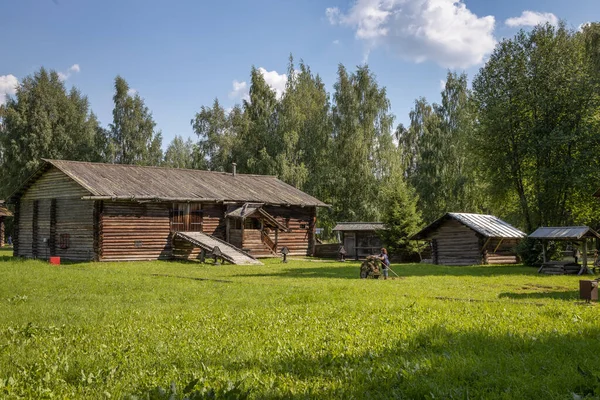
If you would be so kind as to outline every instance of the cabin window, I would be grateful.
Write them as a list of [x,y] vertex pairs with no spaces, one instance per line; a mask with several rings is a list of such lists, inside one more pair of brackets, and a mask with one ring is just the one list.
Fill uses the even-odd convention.
[[181,231],[202,231],[202,218],[203,214],[202,205],[197,203],[192,204],[184,203],[174,203],[170,211],[170,227],[172,232]]
[[65,233],[59,235],[59,245],[60,249],[68,249],[70,246],[70,235]]
[[252,218],[248,218],[244,220],[244,228],[247,229],[260,229],[260,222],[258,219]]

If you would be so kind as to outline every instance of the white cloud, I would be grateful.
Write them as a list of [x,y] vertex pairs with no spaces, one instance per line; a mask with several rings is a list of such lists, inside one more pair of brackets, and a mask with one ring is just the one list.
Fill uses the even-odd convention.
[[247,82],[244,81],[240,82],[236,80],[234,80],[232,84],[233,86],[233,90],[229,93],[229,97],[233,99],[236,99],[249,100],[249,91]]
[[127,94],[130,96],[134,96],[139,92],[135,89],[133,88],[129,88],[131,89],[128,89]]
[[339,45],[340,44],[340,40],[336,39],[335,41],[334,39],[332,43],[335,45]]
[[584,28],[591,25],[592,24],[589,20],[588,22],[585,22],[579,25],[578,30],[579,32],[583,31]]
[[340,12],[339,8],[335,7],[331,8],[327,8],[326,11],[326,15],[330,23],[334,25],[340,22]]
[[440,80],[440,90],[444,91],[443,90],[445,89],[446,85],[446,80]]
[[523,11],[520,17],[516,17],[508,18],[505,22],[506,25],[510,27],[531,26],[535,26],[541,24],[549,23],[556,26],[559,21],[557,17],[552,13],[546,13],[530,11]]
[[461,0],[356,0],[348,13],[342,13],[338,8],[328,8],[325,13],[330,23],[350,27],[355,30],[355,38],[364,41],[369,50],[379,46],[385,47],[402,57],[416,62],[433,61],[444,67],[454,68],[459,67],[465,68],[482,63],[486,55],[491,53],[496,43],[493,33],[496,19],[492,16],[479,17],[471,12]]
[[280,74],[275,71],[268,71],[261,67],[257,70],[263,75],[266,83],[276,92],[276,96],[279,100],[285,91],[287,80],[288,78],[286,74]]
[[[280,99],[283,95],[285,91],[288,78],[285,73],[281,74],[274,70],[269,72],[265,68],[261,67],[257,69],[262,75],[266,83],[275,91],[277,99]],[[234,80],[232,83],[232,90],[229,94],[230,99],[240,99],[249,101],[249,86],[247,82]]]
[[6,75],[0,76],[0,105],[3,105],[6,101],[7,96],[16,94],[16,90],[18,85],[18,80],[13,74]]
[[79,64],[74,64],[68,68],[66,72],[58,72],[59,79],[62,81],[67,81],[65,80],[69,79],[73,72],[74,73],[79,73],[81,69],[80,68]]

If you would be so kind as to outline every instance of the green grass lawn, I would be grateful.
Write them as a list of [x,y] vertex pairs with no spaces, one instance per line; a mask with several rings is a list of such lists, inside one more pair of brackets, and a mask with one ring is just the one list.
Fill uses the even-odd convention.
[[396,398],[419,399],[439,398],[568,399],[600,396],[600,307],[578,301],[578,276],[539,276],[533,268],[515,266],[448,267],[425,265],[392,265],[400,280],[358,280],[358,263],[268,260],[264,266],[219,266],[172,262],[85,263],[54,266],[42,261],[12,259],[8,251],[0,251],[0,398],[168,398],[172,382],[180,399],[184,391],[198,398],[310,398],[361,399]]

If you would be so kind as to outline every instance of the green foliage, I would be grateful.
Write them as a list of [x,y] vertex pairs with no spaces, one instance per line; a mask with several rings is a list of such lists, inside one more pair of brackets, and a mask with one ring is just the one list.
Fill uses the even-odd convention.
[[40,260],[8,260],[0,263],[0,398],[141,398],[175,392],[179,399],[197,392],[221,398],[246,396],[251,399],[278,398],[480,398],[568,398],[598,395],[599,357],[597,307],[584,305],[578,298],[578,276],[541,276],[531,268],[516,266],[447,267],[418,264],[391,265],[401,280],[359,280],[359,262],[291,260],[286,264],[269,259],[264,266],[219,266],[174,262],[84,263],[53,266]]
[[478,109],[478,127],[475,138],[480,160],[497,203],[508,198],[515,198],[521,216],[516,222],[530,231],[539,226],[558,226],[572,223],[581,217],[577,214],[591,206],[598,213],[598,205],[590,201],[592,193],[597,189],[599,144],[597,137],[598,88],[581,34],[567,29],[563,24],[558,27],[540,25],[529,32],[522,31],[513,38],[503,40],[496,48],[489,61],[475,78],[473,84],[474,96]]
[[395,180],[386,185],[386,190],[382,193],[386,198],[386,204],[384,209],[382,222],[384,222],[387,229],[380,232],[382,238],[390,255],[410,254],[418,250],[416,242],[407,240],[409,237],[417,232],[422,225],[421,216],[417,209],[417,204],[418,198],[414,190],[408,186],[402,176],[398,175]]
[[95,116],[89,109],[88,99],[75,88],[68,91],[56,72],[42,68],[31,76],[25,77],[20,84],[14,97],[9,97],[0,114],[0,144],[2,180],[0,187],[2,197],[9,195],[40,166],[41,158],[65,159],[87,161],[103,161],[105,151],[105,132],[101,129]]
[[419,209],[423,212],[425,221],[432,221],[448,211],[465,212],[480,212],[485,204],[485,200],[477,170],[478,161],[474,158],[471,144],[475,123],[475,115],[470,92],[467,87],[467,75],[448,72],[444,89],[441,94],[442,99],[441,104],[430,105],[424,98],[416,99],[414,107],[410,114],[411,123],[409,129],[399,126],[396,132],[400,146],[405,174],[416,189],[419,196]]
[[394,157],[396,152],[389,152],[392,145],[392,129],[393,117],[389,111],[390,105],[385,88],[380,88],[374,75],[367,66],[358,67],[355,73],[349,74],[343,65],[338,66],[338,79],[334,86],[333,104],[332,108],[333,128],[332,158],[334,162],[333,168],[335,172],[332,193],[333,214],[338,221],[369,221],[381,219],[382,204],[378,195],[382,183],[388,172],[391,162],[390,157]]
[[153,165],[160,165],[163,159],[162,150],[162,135],[160,131],[155,132],[155,123],[149,110],[145,105],[143,99],[136,93],[132,95],[128,84],[122,77],[118,76],[115,79],[115,93],[113,97],[114,104],[113,115],[113,122],[110,126],[110,135],[112,142],[113,162],[124,164]]
[[211,108],[203,106],[191,122],[193,128],[199,139],[195,147],[193,165],[198,168],[224,172],[229,170],[231,163],[235,161],[236,154],[242,151],[241,144],[239,140],[242,130],[244,130],[247,124],[243,112],[239,106],[234,107],[228,114],[223,108],[216,98]]
[[194,152],[193,142],[189,139],[185,142],[182,137],[176,135],[172,142],[169,145],[165,153],[163,165],[165,166],[179,168],[192,168],[194,165],[194,160],[193,156]]

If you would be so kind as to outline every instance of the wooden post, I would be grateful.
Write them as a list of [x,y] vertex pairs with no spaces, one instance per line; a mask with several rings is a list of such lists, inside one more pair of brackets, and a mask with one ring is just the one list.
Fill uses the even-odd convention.
[[245,223],[245,218],[241,218],[241,239],[240,248],[243,249],[244,249],[244,241]]
[[543,263],[545,263],[547,262],[546,245],[546,241],[542,240],[543,259]]
[[4,217],[0,217],[0,247],[3,247],[4,245],[5,228],[4,221]]
[[590,273],[587,266],[587,238],[583,238],[582,249],[582,266],[579,272],[578,271],[578,275],[582,275],[584,273]]
[[226,217],[226,242],[230,243],[230,222],[231,218]]

